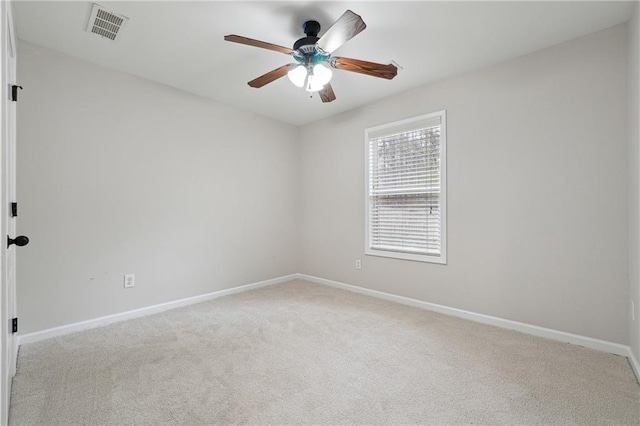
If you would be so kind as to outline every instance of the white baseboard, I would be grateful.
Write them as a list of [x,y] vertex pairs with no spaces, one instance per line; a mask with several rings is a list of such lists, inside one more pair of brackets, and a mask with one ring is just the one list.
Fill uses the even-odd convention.
[[36,342],[51,338],[76,332],[95,328],[130,319],[136,318],[206,301],[253,289],[290,281],[297,278],[299,274],[289,275],[227,289],[192,297],[177,300],[147,307],[124,312],[66,325],[31,333],[17,336],[17,346],[24,344]]
[[424,309],[481,323],[495,326],[557,341],[578,345],[597,350],[627,357],[638,379],[640,380],[640,365],[629,346],[533,325],[477,313],[374,290],[304,274],[295,273],[289,275],[205,294],[129,311],[22,335],[17,336],[17,347],[23,344],[31,343],[67,334],[104,326],[112,323],[149,315],[218,298],[229,295],[271,285],[282,283],[296,279],[300,279],[378,298],[410,306]]
[[631,365],[632,368],[639,383],[640,383],[640,364],[634,354],[630,347],[627,356]]
[[[570,343],[605,352],[628,357],[631,353],[630,347],[625,345],[551,329],[505,319],[472,312],[446,306],[431,303],[356,286],[326,279],[303,274],[298,274],[297,278],[342,289],[406,305],[424,309],[481,323],[491,325],[561,342]],[[638,366],[636,359],[636,368]],[[638,369],[635,374],[638,375]]]

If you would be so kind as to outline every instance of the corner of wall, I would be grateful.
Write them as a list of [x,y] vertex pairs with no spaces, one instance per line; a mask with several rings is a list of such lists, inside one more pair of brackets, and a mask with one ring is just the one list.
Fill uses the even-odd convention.
[[[640,76],[640,4],[636,2],[629,23],[628,42],[628,142],[629,180],[628,184],[629,192],[628,197],[629,231],[629,342],[632,354],[631,359],[640,359],[640,170],[640,129],[639,110],[640,86],[639,82]],[[638,370],[637,361],[634,367]]]
[[295,131],[295,144],[294,148],[296,161],[295,168],[295,173],[296,177],[295,182],[295,203],[296,207],[295,218],[295,222],[293,225],[293,232],[295,232],[295,257],[294,261],[296,273],[302,269],[303,257],[304,256],[303,251],[304,246],[303,241],[302,232],[303,213],[302,209],[303,191],[302,176],[303,168],[301,159],[302,155],[302,130],[303,126],[296,126]]

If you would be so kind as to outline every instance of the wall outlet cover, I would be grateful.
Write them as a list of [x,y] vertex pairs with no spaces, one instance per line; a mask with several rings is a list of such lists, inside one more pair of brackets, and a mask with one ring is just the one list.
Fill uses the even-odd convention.
[[130,288],[135,286],[135,275],[133,274],[126,274],[128,275],[124,275],[124,288]]

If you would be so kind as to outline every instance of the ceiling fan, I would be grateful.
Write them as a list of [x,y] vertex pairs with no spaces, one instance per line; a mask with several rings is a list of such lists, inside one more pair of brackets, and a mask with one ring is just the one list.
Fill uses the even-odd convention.
[[249,82],[249,86],[259,88],[280,78],[287,74],[290,80],[297,86],[305,89],[310,92],[319,92],[322,102],[330,102],[336,99],[330,83],[332,75],[331,68],[354,72],[380,78],[393,79],[397,73],[397,68],[391,64],[387,65],[349,58],[332,56],[333,52],[367,27],[361,17],[348,9],[322,36],[318,37],[321,27],[317,21],[308,21],[303,24],[303,30],[306,36],[296,41],[293,46],[294,49],[236,35],[228,35],[223,38],[228,41],[275,51],[292,56],[296,62],[284,65],[269,72]]

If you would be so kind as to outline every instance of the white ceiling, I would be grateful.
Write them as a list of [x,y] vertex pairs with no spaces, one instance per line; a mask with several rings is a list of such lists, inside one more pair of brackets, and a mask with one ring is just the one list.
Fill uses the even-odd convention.
[[[13,2],[15,25],[19,38],[62,52],[282,121],[298,125],[304,124],[349,110],[420,85],[519,56],[624,22],[630,17],[631,3],[625,2],[251,2],[149,2],[118,2],[99,0],[99,5],[130,18],[119,42],[114,43],[85,32],[92,2],[24,1]],[[250,88],[246,83],[258,76],[291,61],[290,57],[279,53],[223,41],[224,34],[236,34],[289,47],[303,35],[301,25],[305,20],[316,19],[322,26],[321,34],[348,8],[362,16],[368,28],[336,51],[334,55],[385,63],[393,60],[403,67],[396,78],[390,81],[334,69],[332,84],[338,100],[324,105],[317,96],[310,100],[307,92],[292,85],[286,77],[259,89]]]

